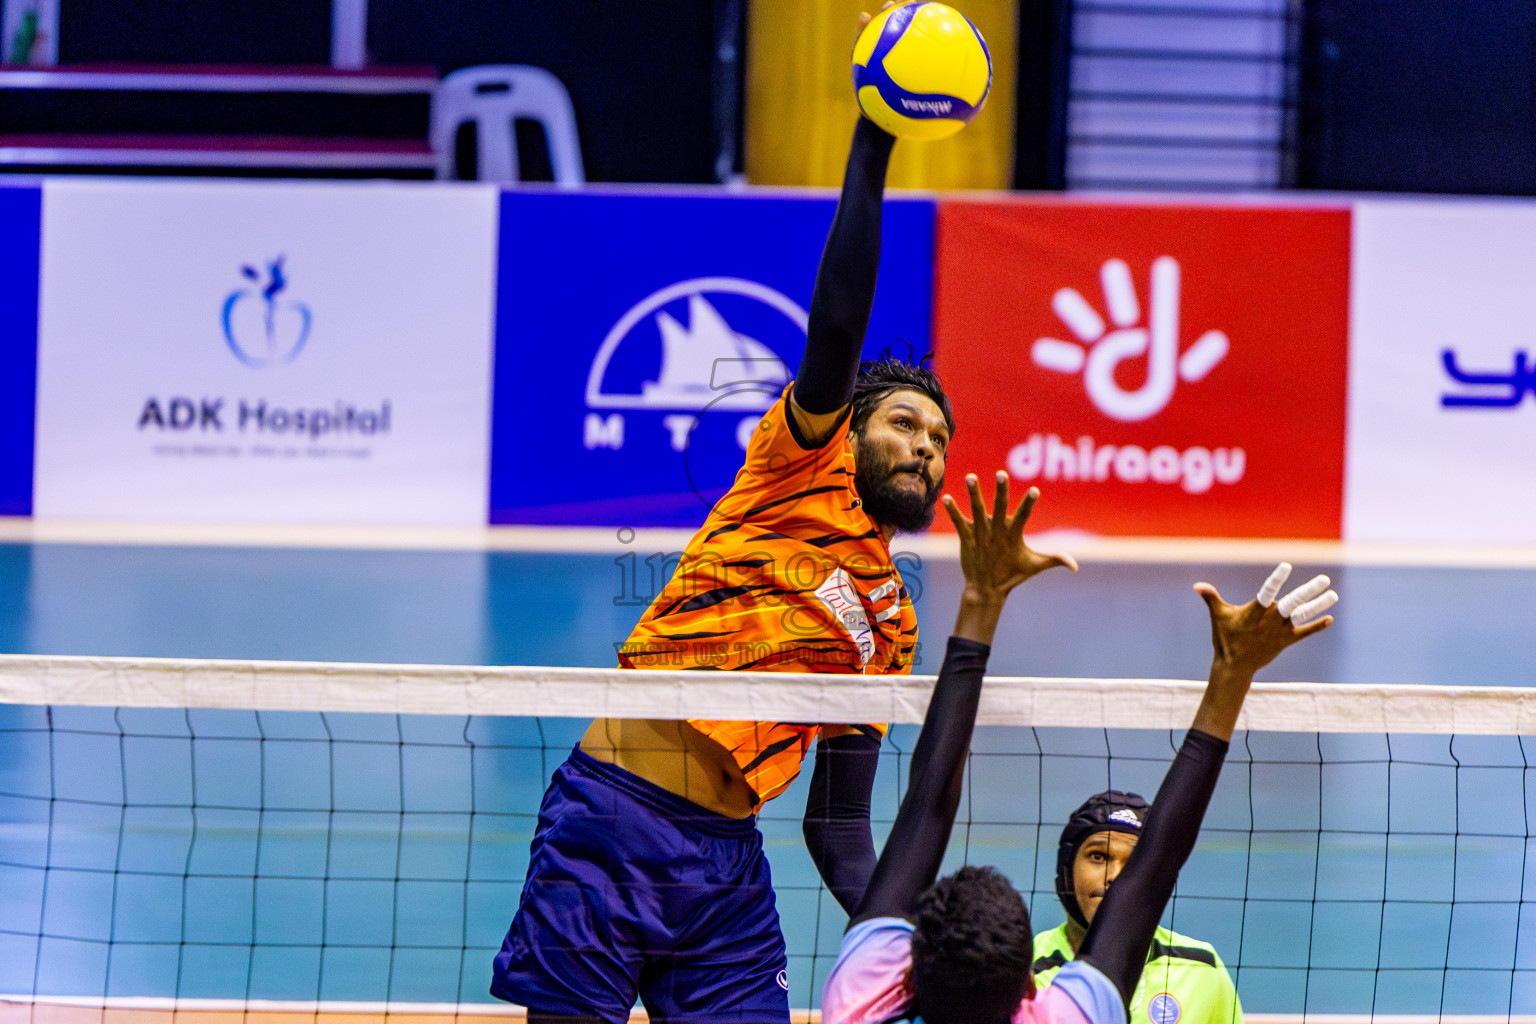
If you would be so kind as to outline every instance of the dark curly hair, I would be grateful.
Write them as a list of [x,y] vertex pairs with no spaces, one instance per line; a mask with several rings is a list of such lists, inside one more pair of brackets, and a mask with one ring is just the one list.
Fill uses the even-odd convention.
[[932,885],[919,899],[912,942],[912,982],[918,1012],[926,1024],[1006,1024],[1032,985],[1033,936],[1027,906],[1007,878],[991,867],[968,866]]
[[856,433],[862,430],[869,417],[881,400],[892,392],[900,390],[914,390],[925,394],[932,399],[942,412],[951,436],[956,432],[951,404],[937,375],[925,365],[928,357],[915,363],[896,359],[888,354],[879,359],[862,362],[856,379],[852,401],[851,430]]

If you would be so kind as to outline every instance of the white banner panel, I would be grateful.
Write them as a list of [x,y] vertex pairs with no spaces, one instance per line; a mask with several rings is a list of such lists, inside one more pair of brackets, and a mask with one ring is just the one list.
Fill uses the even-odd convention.
[[379,184],[52,181],[44,189],[35,513],[40,518],[477,525],[486,518],[498,193],[493,186],[433,187]]
[[1354,206],[1351,333],[1344,536],[1355,541],[1536,542],[1536,321],[1536,204],[1519,201],[1361,201]]

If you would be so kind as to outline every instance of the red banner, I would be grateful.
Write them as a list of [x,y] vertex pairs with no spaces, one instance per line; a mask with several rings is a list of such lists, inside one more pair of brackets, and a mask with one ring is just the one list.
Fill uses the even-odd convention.
[[1113,535],[1339,538],[1341,527],[1347,377],[1350,217],[1347,209],[1100,204],[1048,199],[943,200],[938,211],[934,344],[938,369],[954,404],[958,430],[947,469],[951,493],[966,472],[989,476],[1004,467],[1019,484],[1041,486],[1044,497],[1031,529],[1075,529]]

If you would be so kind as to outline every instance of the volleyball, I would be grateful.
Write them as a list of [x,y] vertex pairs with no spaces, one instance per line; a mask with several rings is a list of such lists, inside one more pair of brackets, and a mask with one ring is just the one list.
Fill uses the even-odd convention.
[[991,58],[981,34],[965,16],[950,6],[930,0],[909,0],[877,14],[861,32],[853,52],[853,77],[857,100],[863,113],[887,132],[905,139],[936,140],[955,134],[979,112],[991,87]]

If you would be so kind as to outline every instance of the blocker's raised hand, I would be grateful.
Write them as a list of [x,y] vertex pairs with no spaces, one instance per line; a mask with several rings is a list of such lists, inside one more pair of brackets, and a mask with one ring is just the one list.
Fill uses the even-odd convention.
[[943,496],[944,505],[960,538],[960,558],[966,582],[966,597],[986,601],[999,600],[1015,587],[1044,570],[1060,565],[1078,572],[1077,562],[1068,554],[1048,555],[1031,550],[1024,541],[1023,531],[1039,495],[1038,489],[1031,488],[1013,514],[1009,514],[1009,477],[1000,470],[996,477],[993,507],[989,515],[983,500],[978,480],[974,473],[965,477],[973,516],[966,518],[951,495]]
[[1204,582],[1195,584],[1194,589],[1206,601],[1210,614],[1216,661],[1231,669],[1249,675],[1268,664],[1286,647],[1331,625],[1334,618],[1323,614],[1338,601],[1338,594],[1330,588],[1330,578],[1320,574],[1276,601],[1276,597],[1288,578],[1292,568],[1288,563],[1281,563],[1266,581],[1255,599],[1237,607],[1224,601],[1214,586]]

